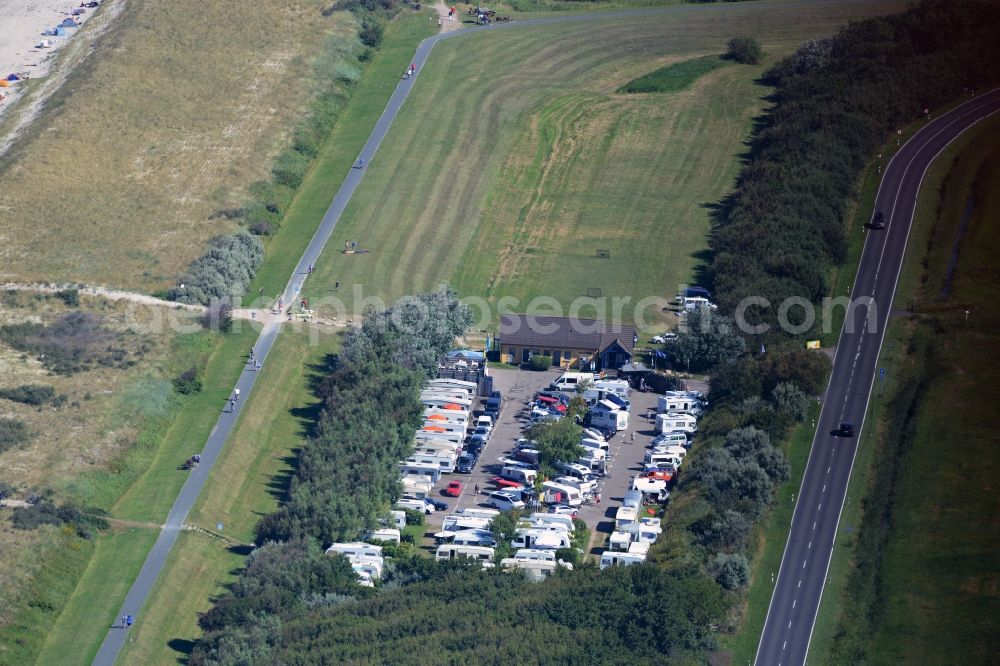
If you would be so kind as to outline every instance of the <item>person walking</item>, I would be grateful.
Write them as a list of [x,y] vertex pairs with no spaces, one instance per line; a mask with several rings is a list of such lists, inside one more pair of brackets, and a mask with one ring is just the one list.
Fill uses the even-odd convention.
[[121,628],[124,629],[126,628],[126,615],[123,614],[121,617]]
[[231,399],[230,402],[230,413],[234,413],[236,409],[236,403],[235,399]]
[[126,627],[129,628],[132,626],[133,622],[134,619],[132,614],[127,614],[125,620],[126,618]]
[[339,290],[340,283],[339,281],[335,281],[335,285],[334,290],[335,292]]
[[633,446],[634,445],[636,441],[636,435],[634,431],[630,433],[630,442]]
[[474,491],[476,495],[480,494],[480,487],[478,483],[476,483],[474,487]]
[[234,399],[235,401],[239,401],[240,395],[240,389],[241,388],[237,387],[234,390]]
[[259,371],[261,368],[261,364],[259,360],[255,360],[254,362],[255,366],[255,371]]
[[255,355],[255,351],[254,346],[251,345],[249,349],[249,356],[250,360],[254,360],[256,358]]

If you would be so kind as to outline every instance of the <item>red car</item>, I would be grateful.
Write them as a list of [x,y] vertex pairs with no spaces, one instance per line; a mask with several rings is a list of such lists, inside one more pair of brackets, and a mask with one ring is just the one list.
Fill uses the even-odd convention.
[[452,497],[458,497],[461,495],[463,488],[462,483],[458,481],[450,481],[445,490],[445,494]]

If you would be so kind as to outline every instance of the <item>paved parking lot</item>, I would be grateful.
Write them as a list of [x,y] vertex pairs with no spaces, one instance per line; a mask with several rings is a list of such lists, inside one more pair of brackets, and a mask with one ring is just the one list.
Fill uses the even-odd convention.
[[[527,420],[526,404],[537,391],[544,388],[562,373],[555,370],[544,372],[523,370],[491,369],[495,389],[502,392],[504,400],[500,417],[491,437],[480,457],[478,465],[472,474],[449,474],[439,483],[439,488],[445,487],[448,481],[457,480],[463,483],[463,491],[459,499],[444,497],[437,488],[437,499],[449,502],[449,509],[428,516],[429,533],[433,533],[442,522],[445,515],[457,509],[479,505],[486,507],[486,495],[495,487],[491,479],[499,473],[498,461],[505,457],[521,435]],[[630,430],[618,433],[609,443],[608,475],[598,483],[601,500],[599,505],[583,505],[578,516],[584,520],[595,534],[591,543],[599,549],[603,548],[606,535],[612,533],[614,517],[633,476],[641,470],[646,445],[654,435],[656,394],[633,391],[631,397]],[[476,496],[474,488],[478,483],[481,493]],[[636,434],[635,445],[631,444],[631,433]]]

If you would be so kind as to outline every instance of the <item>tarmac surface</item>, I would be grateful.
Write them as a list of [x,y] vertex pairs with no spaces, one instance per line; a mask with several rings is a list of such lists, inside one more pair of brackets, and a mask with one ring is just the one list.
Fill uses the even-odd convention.
[[[886,229],[869,231],[851,297],[853,302],[869,299],[874,303],[871,326],[865,326],[869,308],[859,307],[846,317],[807,466],[799,492],[787,542],[755,661],[766,666],[804,665],[826,580],[858,442],[864,423],[873,384],[881,370],[877,362],[893,302],[922,179],[931,162],[953,140],[978,121],[1000,109],[1000,89],[975,97],[926,124],[898,151],[887,167],[876,198],[875,210],[885,213]],[[853,422],[857,437],[839,437],[834,434],[841,422]]]

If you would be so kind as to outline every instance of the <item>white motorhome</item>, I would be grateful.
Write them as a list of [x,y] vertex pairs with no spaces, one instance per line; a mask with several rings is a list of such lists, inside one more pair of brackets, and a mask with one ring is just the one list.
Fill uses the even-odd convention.
[[442,473],[440,467],[437,465],[417,463],[413,463],[402,460],[399,464],[401,474],[404,476],[424,476],[428,478],[432,484],[436,484],[440,480]]
[[566,515],[543,513],[533,513],[527,519],[530,524],[537,527],[541,527],[549,525],[557,525],[563,527],[566,531],[571,532],[575,529],[573,520],[570,516]]
[[453,533],[450,543],[457,545],[465,545],[478,546],[495,547],[496,543],[490,531],[485,529],[472,529],[470,530],[463,530]]
[[688,395],[679,396],[666,395],[658,397],[657,405],[657,413],[677,412],[684,413],[688,413],[697,416],[702,413],[702,401],[696,398]]
[[327,554],[341,554],[348,558],[359,557],[382,557],[382,547],[377,545],[370,544],[362,542],[343,542],[339,543],[333,543],[326,551]]
[[584,480],[574,477],[564,476],[560,476],[552,479],[555,483],[572,487],[578,489],[584,497],[590,496],[595,492],[597,484],[595,480]]
[[401,534],[399,529],[393,528],[381,528],[383,529],[374,530],[365,535],[365,539],[389,542],[399,544],[401,541]]
[[476,507],[468,507],[466,508],[457,510],[454,515],[458,515],[464,517],[473,517],[491,519],[501,514],[501,512],[495,509]]
[[549,387],[552,390],[574,393],[583,382],[592,382],[594,379],[594,375],[589,373],[573,372],[567,372],[552,382]]
[[389,524],[393,525],[398,530],[403,530],[406,526],[406,516],[405,511],[391,510]]
[[605,379],[601,380],[597,380],[593,382],[593,388],[601,390],[610,391],[627,401],[630,394],[631,388],[629,384],[626,380],[620,380]]
[[467,399],[456,398],[451,396],[436,394],[430,394],[420,397],[420,402],[426,407],[442,410],[461,411],[467,412],[471,411],[472,401]]
[[645,556],[624,552],[605,551],[601,556],[600,567],[601,570],[614,566],[628,566],[641,564],[646,560]]
[[455,433],[460,434],[463,438],[467,433],[467,424],[463,423],[444,421],[436,421],[426,420],[420,430],[427,432],[442,432]]
[[537,471],[530,469],[526,469],[519,466],[504,465],[501,469],[499,477],[518,482],[528,486],[533,485],[537,476]]
[[697,431],[697,419],[694,415],[671,412],[657,415],[656,419],[655,430],[658,434],[672,432],[693,433]]
[[652,478],[638,476],[633,478],[631,488],[640,492],[646,497],[655,502],[663,502],[670,497],[666,485],[666,481]]
[[423,417],[425,421],[440,421],[465,424],[468,426],[470,419],[470,413],[465,411],[430,408],[425,408]]
[[609,451],[609,443],[603,439],[599,440],[589,437],[584,437],[581,441],[581,445],[588,449],[597,449],[605,452]]
[[626,525],[637,522],[639,513],[639,507],[631,506],[620,506],[616,513],[615,520],[615,529],[619,530]]
[[518,550],[514,554],[514,559],[519,560],[556,562],[556,555],[554,551],[549,549],[541,549],[523,548]]
[[464,442],[464,436],[460,433],[451,432],[436,430],[431,430],[424,429],[416,431],[415,440],[438,440],[450,442],[460,445]]
[[696,297],[683,297],[681,302],[685,310],[689,311],[697,309],[706,308],[712,310],[717,309],[717,306],[708,299],[703,297]]
[[629,416],[627,411],[615,409],[602,408],[602,405],[607,405],[614,404],[607,401],[602,401],[590,412],[590,424],[596,427],[616,431],[628,430],[629,424]]
[[408,464],[433,465],[438,467],[441,473],[449,473],[454,472],[455,466],[456,456],[419,454],[415,454],[407,458],[403,461]]
[[449,560],[465,558],[477,560],[482,563],[492,563],[495,555],[494,549],[490,547],[482,546],[461,545],[451,544],[443,544],[437,547],[435,558],[438,560]]
[[645,456],[644,465],[654,465],[658,467],[665,467],[678,469],[682,461],[680,457],[672,453],[660,453],[653,451],[648,451]]
[[543,482],[543,502],[553,504],[566,504],[570,506],[577,507],[581,506],[583,502],[582,492],[577,488],[549,481]]
[[537,528],[518,528],[511,544],[513,548],[523,548],[546,549],[554,550],[562,548],[567,548],[571,547],[570,537],[566,532],[549,530]]
[[405,475],[401,477],[401,482],[404,494],[419,498],[425,497],[432,492],[433,484],[426,475]]

